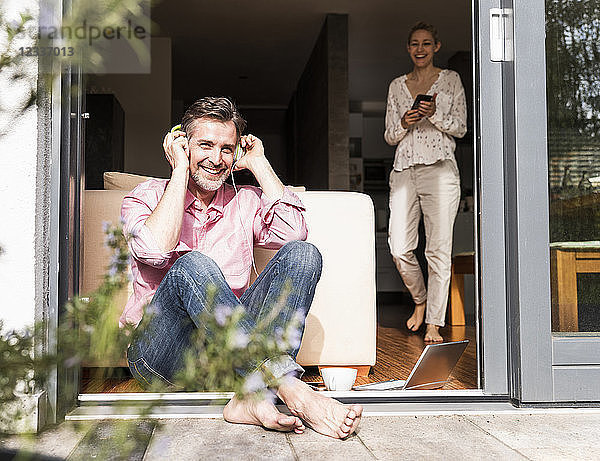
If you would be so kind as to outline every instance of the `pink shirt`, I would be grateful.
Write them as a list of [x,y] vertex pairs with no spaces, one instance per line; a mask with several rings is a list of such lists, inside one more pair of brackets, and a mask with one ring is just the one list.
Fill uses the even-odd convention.
[[181,256],[191,251],[198,251],[212,258],[221,269],[229,285],[238,297],[248,288],[252,264],[253,247],[257,246],[272,249],[278,249],[290,241],[307,239],[307,228],[303,215],[304,207],[299,198],[287,188],[279,200],[269,200],[258,187],[240,186],[236,197],[233,186],[226,184],[218,190],[206,211],[201,211],[199,202],[190,191],[186,191],[183,219],[179,242],[170,252],[161,252],[151,232],[145,225],[146,220],[157,206],[168,183],[166,179],[151,179],[139,185],[124,198],[121,213],[124,224],[124,234],[130,236],[129,247],[132,257],[133,294],[128,301],[120,318],[120,324],[138,324],[142,318],[144,306],[150,302],[161,281],[175,261]]

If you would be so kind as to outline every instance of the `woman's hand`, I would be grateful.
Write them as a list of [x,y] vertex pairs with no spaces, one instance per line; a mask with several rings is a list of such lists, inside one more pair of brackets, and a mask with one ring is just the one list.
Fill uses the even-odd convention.
[[412,109],[406,112],[402,117],[401,122],[402,127],[406,130],[412,126],[417,123],[422,119],[422,115],[419,114],[419,109],[412,110]]
[[421,118],[426,117],[430,117],[434,115],[436,110],[436,103],[437,93],[435,93],[432,100],[428,102],[422,100],[419,105],[418,112]]
[[183,131],[175,131],[173,132],[168,132],[165,137],[163,143],[163,148],[167,159],[173,170],[180,167],[189,169],[189,156],[188,141]]

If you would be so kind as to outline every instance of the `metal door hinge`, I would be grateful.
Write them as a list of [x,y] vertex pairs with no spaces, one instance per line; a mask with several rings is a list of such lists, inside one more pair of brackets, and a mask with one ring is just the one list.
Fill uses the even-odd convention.
[[510,8],[492,8],[490,11],[490,60],[496,62],[503,62],[512,61],[514,56],[513,49],[513,10]]

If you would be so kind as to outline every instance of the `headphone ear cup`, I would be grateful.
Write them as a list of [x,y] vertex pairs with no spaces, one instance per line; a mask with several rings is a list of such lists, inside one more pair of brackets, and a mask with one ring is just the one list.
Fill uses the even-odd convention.
[[236,162],[243,156],[243,150],[240,145],[241,144],[237,144],[235,149],[233,161]]

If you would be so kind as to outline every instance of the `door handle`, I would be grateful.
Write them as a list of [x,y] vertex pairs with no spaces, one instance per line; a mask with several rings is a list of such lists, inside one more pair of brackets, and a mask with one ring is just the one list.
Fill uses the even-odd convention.
[[490,11],[490,60],[494,62],[502,62],[513,61],[513,10],[509,8],[492,8]]

